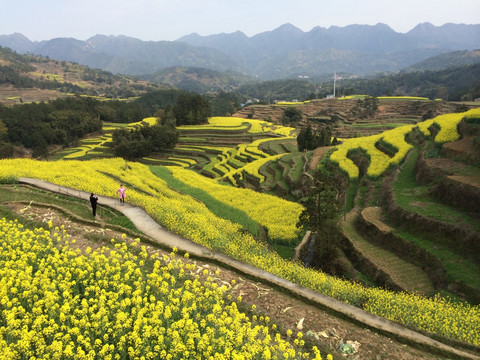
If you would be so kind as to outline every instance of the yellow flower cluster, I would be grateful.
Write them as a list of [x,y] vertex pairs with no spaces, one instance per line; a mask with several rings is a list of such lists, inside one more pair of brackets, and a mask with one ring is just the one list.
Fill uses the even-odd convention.
[[480,117],[480,108],[475,108],[470,110],[465,113],[465,119],[479,119]]
[[177,127],[178,130],[193,130],[197,131],[208,130],[242,130],[247,131],[249,127],[247,123],[246,119],[234,117],[212,117],[208,119],[208,124],[202,125],[185,125]]
[[[377,99],[384,100],[415,100],[420,101],[418,100],[424,101],[428,101],[429,99],[425,97],[409,96],[379,96],[375,98]],[[368,95],[350,95],[348,96],[344,96],[337,99],[341,100],[358,99],[362,99],[368,97]]]
[[302,105],[310,102],[310,100],[306,100],[304,101],[279,101],[275,103],[275,105],[282,106],[293,106]]
[[286,136],[289,136],[294,128],[274,125],[270,122],[254,119],[247,119],[236,117],[212,117],[208,119],[208,124],[204,125],[184,126],[176,127],[180,130],[194,130],[198,131],[205,130],[244,130],[248,133],[254,134],[271,132]]
[[370,95],[366,95],[359,94],[355,95],[349,95],[337,98],[337,100],[345,100],[358,99],[362,99],[367,97]]
[[82,157],[93,150],[98,149],[104,147],[106,143],[113,141],[111,135],[105,135],[100,137],[92,139],[83,140],[81,146],[75,149],[75,151],[63,157],[66,159],[73,159]]
[[455,113],[451,114],[446,114],[440,115],[433,119],[426,120],[418,125],[419,130],[426,136],[431,136],[431,133],[429,129],[432,125],[437,126],[439,130],[434,139],[438,143],[443,143],[458,140],[460,136],[457,131],[457,127],[460,122],[464,117],[466,113]]
[[[340,145],[336,149],[330,156],[330,160],[337,164],[346,173],[350,179],[356,179],[359,175],[359,170],[352,160],[348,158],[348,152],[356,149],[360,149],[364,150],[370,159],[370,163],[366,173],[370,176],[375,177],[381,176],[390,166],[400,164],[413,146],[405,141],[405,136],[411,132],[416,127],[426,136],[431,136],[429,128],[435,124],[439,129],[434,140],[438,143],[443,143],[457,140],[460,136],[457,131],[457,126],[464,117],[473,115],[475,110],[471,110],[464,113],[457,113],[440,115],[435,118],[424,121],[416,125],[405,125],[386,131],[381,134],[365,137],[347,139]],[[376,145],[380,139],[398,150],[392,158],[377,148]]]
[[427,120],[417,125],[419,129],[425,136],[431,136],[430,127],[435,124],[439,129],[439,131],[435,137],[435,142],[442,143],[454,141],[458,140],[461,137],[458,133],[457,128],[460,122],[465,118],[476,117],[480,117],[480,108],[476,108],[462,113],[445,114],[437,116],[436,118]]
[[377,99],[390,100],[390,99],[397,100],[420,100],[427,101],[430,99],[425,97],[411,96],[378,96]]
[[215,180],[207,178],[196,173],[179,167],[169,167],[169,169],[175,177],[188,185],[202,189],[206,191],[217,199],[245,212],[250,218],[268,229],[270,238],[286,243],[293,243],[298,241],[298,230],[296,224],[298,218],[304,207],[297,203],[291,202],[275,196],[256,192],[250,189],[234,188],[218,184]]
[[[213,170],[217,175],[217,177],[227,178],[233,185],[237,185],[235,177],[243,180],[243,174],[246,173],[257,179],[260,183],[264,181],[265,177],[259,173],[259,169],[268,162],[275,160],[283,155],[281,154],[272,156],[259,149],[261,144],[268,141],[278,141],[278,137],[256,140],[249,144],[240,144],[233,148],[214,148],[221,151],[215,160],[211,161],[210,165],[203,168],[208,171]],[[193,150],[197,149],[201,150],[212,150],[212,147],[202,147],[189,147]],[[286,131],[291,132],[292,128],[283,127],[274,130],[282,132]],[[285,135],[283,139],[294,139],[293,137]],[[261,121],[258,120],[247,120],[252,123]],[[177,158],[175,163],[180,164]]]
[[128,127],[135,127],[147,124],[150,126],[152,126],[156,124],[158,120],[158,118],[154,117],[148,117],[141,120],[141,121],[130,123],[129,122]]
[[290,343],[282,338],[276,327],[262,317],[256,320],[239,311],[235,302],[226,301],[226,285],[219,286],[210,276],[201,282],[193,263],[185,263],[172,252],[170,256],[148,255],[144,246],[138,247],[139,239],[130,246],[112,239],[112,245],[93,251],[88,247],[84,254],[68,245],[69,238],[61,228],[28,230],[16,222],[0,219],[0,339],[1,359],[43,358],[48,359],[209,359],[242,359],[251,358],[274,359],[289,359],[322,358],[316,348],[310,353],[305,351],[301,333]]
[[[359,170],[352,160],[348,158],[348,152],[356,149],[360,149],[364,150],[370,159],[370,163],[367,170],[367,175],[373,177],[377,177],[383,174],[389,166],[398,165],[404,158],[412,146],[405,141],[405,135],[412,131],[413,125],[408,125],[389,130],[381,134],[365,137],[348,139],[331,154],[330,160],[338,164],[340,168],[348,174],[349,178],[353,179],[359,177]],[[384,152],[378,149],[376,144],[381,140],[389,144],[398,150],[392,158]]]
[[[339,279],[311,269],[306,269],[300,263],[287,261],[268,249],[264,244],[257,243],[253,237],[240,231],[240,226],[215,216],[201,203],[188,196],[183,195],[171,190],[164,181],[154,176],[146,166],[131,162],[127,168],[123,159],[45,162],[23,159],[0,160],[0,179],[23,176],[37,178],[73,188],[108,196],[114,196],[119,183],[113,179],[120,179],[128,188],[128,201],[141,207],[167,229],[203,245],[220,251],[232,257],[314,290],[354,305],[362,306],[378,315],[394,321],[403,322],[408,326],[464,341],[476,345],[480,345],[480,306],[469,307],[465,305],[446,302],[437,308],[438,301],[418,296],[405,297],[393,292],[375,288],[366,288],[360,285]],[[410,317],[405,317],[406,311],[410,311]]]

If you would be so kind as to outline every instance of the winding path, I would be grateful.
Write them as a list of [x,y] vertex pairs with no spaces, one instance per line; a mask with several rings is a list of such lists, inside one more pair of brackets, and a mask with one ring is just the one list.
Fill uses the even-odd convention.
[[[190,240],[181,237],[166,230],[157,223],[142,209],[127,203],[121,205],[117,199],[103,196],[99,196],[98,204],[116,209],[130,219],[135,226],[160,245],[171,248],[175,247],[181,252],[187,252],[192,256],[222,264],[250,277],[284,290],[320,307],[329,309],[342,316],[363,324],[367,327],[401,338],[411,343],[415,343],[421,346],[430,348],[435,352],[440,352],[462,358],[480,360],[479,356],[459,350],[395,323],[367,312],[363,310],[276,276],[265,271],[202,246]],[[18,182],[38,187],[38,188],[82,199],[88,201],[90,194],[86,192],[58,185],[41,180],[21,177]]]

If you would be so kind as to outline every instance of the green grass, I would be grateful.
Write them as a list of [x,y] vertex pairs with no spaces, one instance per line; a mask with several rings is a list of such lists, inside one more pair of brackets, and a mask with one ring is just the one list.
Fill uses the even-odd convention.
[[351,211],[354,208],[355,204],[355,200],[357,193],[359,189],[359,182],[357,181],[351,181],[348,188],[346,192],[346,195],[345,208],[347,212]]
[[281,159],[284,163],[288,163],[290,168],[289,169],[288,173],[284,174],[285,176],[289,175],[293,182],[298,182],[303,172],[304,162],[302,155],[303,154],[295,153],[291,153],[284,155]]
[[445,268],[449,282],[454,282],[458,280],[470,285],[472,287],[480,290],[480,278],[478,275],[480,272],[480,268],[469,260],[462,256],[455,253],[447,248],[439,246],[438,238],[424,234],[412,234],[412,232],[402,229],[395,230],[395,234],[406,240],[407,240],[424,249],[439,259],[440,259]]
[[467,213],[460,211],[453,207],[444,204],[429,195],[430,190],[429,186],[418,185],[415,179],[415,166],[418,156],[418,150],[413,150],[401,168],[401,171],[393,185],[397,204],[400,207],[410,212],[426,216],[441,221],[452,224],[461,224],[476,232],[480,231],[480,226],[479,222]]
[[213,212],[217,216],[221,217],[241,225],[245,230],[258,237],[259,235],[259,225],[255,222],[244,212],[218,200],[205,191],[188,185],[172,176],[169,170],[162,166],[150,165],[149,167],[153,174],[167,182],[168,186],[177,191],[190,196],[205,204],[209,210]]
[[[281,170],[283,166],[282,177],[284,179],[285,179],[289,173],[291,169],[291,167],[290,163],[287,158],[283,157],[279,158],[279,166]],[[282,166],[280,166],[281,163]]]
[[[2,185],[0,188],[0,203],[3,209],[2,213],[5,214],[10,211],[3,204],[7,202],[22,202],[27,203],[31,202],[40,204],[51,205],[64,210],[66,215],[71,214],[78,219],[86,221],[92,221],[91,207],[89,201],[79,199],[63,195],[45,191],[28,186],[14,185]],[[142,234],[128,218],[119,212],[99,204],[97,208],[97,213],[106,224],[120,226],[131,231]],[[34,223],[34,226],[45,226],[46,222]],[[20,217],[13,213],[8,218]]]
[[[397,205],[411,213],[415,213],[439,220],[444,222],[468,227],[472,231],[480,232],[480,224],[474,219],[467,214],[452,207],[445,205],[429,196],[430,187],[426,186],[420,186],[416,183],[415,176],[415,166],[418,155],[418,150],[414,150],[407,158],[393,186],[395,194]],[[403,227],[396,229],[396,234],[422,248],[441,260],[447,272],[449,282],[460,281],[470,285],[472,287],[480,290],[480,279],[478,275],[480,272],[480,268],[459,251],[449,247],[452,239],[446,239],[437,235],[431,235],[422,231],[422,229],[415,229]]]
[[204,138],[192,137],[179,137],[179,142],[192,142],[205,143],[208,141]]
[[459,163],[458,166],[449,166],[448,171],[448,172],[458,176],[464,176],[480,178],[480,167],[468,165],[463,163]]
[[263,151],[274,154],[280,154],[285,153],[285,150],[281,143],[285,141],[284,139],[280,139],[278,140],[265,142],[260,146]]
[[420,291],[429,295],[433,288],[429,278],[419,267],[402,259],[395,254],[385,249],[370,242],[359,233],[355,227],[354,223],[354,219],[351,217],[346,220],[341,222],[341,226],[344,232],[361,252],[363,253],[366,258],[376,265],[380,269],[391,276],[393,281],[398,285],[409,291]]
[[293,258],[295,251],[295,249],[294,248],[283,245],[277,244],[272,244],[271,246],[273,250],[277,252],[281,257],[287,260],[291,260]]

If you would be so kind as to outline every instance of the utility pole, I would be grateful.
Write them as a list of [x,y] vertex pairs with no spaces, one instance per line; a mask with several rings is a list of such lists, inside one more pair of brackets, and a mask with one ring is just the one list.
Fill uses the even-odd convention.
[[333,98],[335,98],[336,94],[336,70],[334,73],[334,81],[333,94]]

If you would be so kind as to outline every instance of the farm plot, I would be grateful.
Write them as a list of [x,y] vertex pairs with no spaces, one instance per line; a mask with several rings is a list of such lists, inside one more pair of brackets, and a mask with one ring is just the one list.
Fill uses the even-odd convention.
[[[208,269],[203,269],[203,277],[196,276],[196,265],[177,256],[175,250],[169,255],[149,254],[145,246],[139,246],[140,238],[129,244],[122,240],[112,239],[110,245],[94,250],[89,247],[83,252],[69,244],[70,239],[63,226],[46,229],[27,230],[19,223],[0,219],[0,263],[3,275],[0,281],[2,308],[5,321],[0,322],[0,341],[3,357],[13,359],[28,356],[71,359],[86,358],[166,358],[179,359],[190,353],[204,359],[222,354],[228,358],[232,352],[238,356],[263,356],[267,353],[270,357],[301,359],[306,357],[322,359],[316,346],[307,351],[301,332],[286,342],[268,319],[251,317],[239,310],[237,304],[241,299],[227,300],[228,291],[234,284],[217,283]],[[237,334],[227,342],[225,334]],[[17,254],[16,261],[11,261],[11,253]]]
[[366,288],[358,284],[332,277],[312,269],[306,269],[301,264],[285,260],[241,230],[240,226],[215,216],[201,203],[168,188],[166,183],[152,174],[147,167],[137,163],[129,163],[127,168],[123,159],[117,159],[82,161],[43,162],[21,159],[0,161],[0,179],[9,179],[20,176],[33,177],[74,188],[103,195],[113,195],[120,179],[129,187],[128,201],[141,206],[163,226],[173,232],[238,259],[335,298],[363,308],[375,314],[411,327],[478,345],[480,344],[480,334],[477,327],[480,322],[480,308],[459,303],[452,303],[443,298],[426,298],[410,294],[397,293],[375,288]]
[[[367,137],[348,139],[338,146],[335,151],[331,154],[329,159],[334,163],[351,179],[355,179],[359,177],[359,169],[355,163],[349,158],[349,152],[358,149],[364,150],[370,161],[367,171],[367,175],[373,178],[381,176],[389,167],[398,165],[402,162],[412,145],[406,142],[404,137],[417,128],[426,136],[431,136],[430,126],[436,127],[438,132],[434,137],[434,140],[439,143],[443,143],[457,140],[460,136],[457,131],[457,127],[461,120],[466,116],[470,116],[479,111],[476,109],[464,113],[448,114],[437,116],[436,118],[419,123],[415,125],[407,125],[386,131],[380,134]],[[394,155],[390,156],[383,151],[378,149],[378,144],[380,141],[389,145]]]
[[116,129],[123,128],[134,128],[145,124],[154,125],[158,119],[154,117],[149,117],[140,121],[128,124],[106,123],[103,124],[102,129],[103,135],[96,137],[80,140],[81,145],[77,147],[58,151],[52,156],[55,160],[64,159],[69,160],[74,159],[81,160],[86,160],[98,158],[111,157],[113,154],[109,145],[112,141],[112,137],[111,133]]

